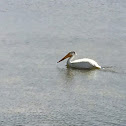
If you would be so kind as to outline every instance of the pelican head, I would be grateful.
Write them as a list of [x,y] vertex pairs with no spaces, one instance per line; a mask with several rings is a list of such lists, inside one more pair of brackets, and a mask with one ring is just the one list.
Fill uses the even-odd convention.
[[66,59],[66,58],[73,57],[71,56],[77,55],[75,51],[72,51],[67,54],[67,55],[57,62],[58,63]]

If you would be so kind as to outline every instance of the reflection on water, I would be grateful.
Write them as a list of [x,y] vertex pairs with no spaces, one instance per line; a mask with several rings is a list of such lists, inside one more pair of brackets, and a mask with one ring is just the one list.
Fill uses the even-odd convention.
[[61,76],[65,76],[65,78],[71,80],[75,78],[73,77],[79,76],[90,79],[94,79],[98,76],[97,75],[98,70],[96,69],[90,70],[86,70],[82,69],[84,70],[69,68],[64,69],[66,68],[57,68],[59,72],[59,73]]
[[58,67],[57,68],[58,71],[57,71],[61,79],[61,81],[64,81],[62,82],[66,81],[66,83],[72,82],[77,79],[79,79],[78,81],[82,79],[83,81],[83,79],[88,80],[97,80],[100,75],[101,72],[105,72],[109,74],[115,74],[119,75],[117,74],[121,75],[122,73],[122,75],[126,74],[126,73],[122,71],[122,70],[118,68],[113,66],[114,67],[110,66],[112,67],[106,67],[99,69],[88,70],[84,69],[80,70],[80,69],[67,68],[66,66],[66,68],[62,68]]
[[[40,126],[84,126],[112,126],[117,125],[122,126],[126,125],[126,78],[125,76],[126,70],[125,66],[126,62],[126,17],[126,0],[71,0],[17,0],[0,0],[0,48],[0,94],[1,103],[0,104],[0,126]],[[60,64],[59,67],[56,63],[60,56],[72,50],[77,51],[80,57],[77,59],[84,57],[88,57],[97,61],[102,66],[112,66],[111,68],[105,67],[99,70],[81,70],[66,68]]]

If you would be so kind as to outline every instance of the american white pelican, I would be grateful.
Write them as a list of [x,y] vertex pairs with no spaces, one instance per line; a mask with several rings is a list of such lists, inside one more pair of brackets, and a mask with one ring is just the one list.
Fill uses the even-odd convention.
[[69,58],[67,61],[67,67],[69,67],[81,69],[94,69],[95,68],[99,69],[102,67],[100,66],[99,66],[97,62],[91,59],[86,58],[75,60],[73,61],[74,56],[77,55],[74,51],[69,52],[65,57],[63,57],[60,61],[56,62],[58,63],[62,61],[67,58]]

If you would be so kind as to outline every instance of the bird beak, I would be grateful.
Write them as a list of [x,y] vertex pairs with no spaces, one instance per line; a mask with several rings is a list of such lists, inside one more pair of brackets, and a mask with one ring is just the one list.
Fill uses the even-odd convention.
[[72,56],[69,52],[67,55],[57,62],[58,63],[66,59],[67,58]]

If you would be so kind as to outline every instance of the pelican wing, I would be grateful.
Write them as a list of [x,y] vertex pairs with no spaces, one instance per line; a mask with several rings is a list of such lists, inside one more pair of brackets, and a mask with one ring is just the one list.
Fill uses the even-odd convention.
[[71,63],[71,67],[78,68],[83,68],[87,69],[95,67],[100,68],[101,68],[97,63],[97,62],[91,59],[85,58],[84,59],[80,59],[72,61]]

